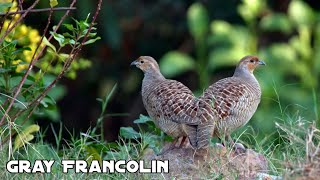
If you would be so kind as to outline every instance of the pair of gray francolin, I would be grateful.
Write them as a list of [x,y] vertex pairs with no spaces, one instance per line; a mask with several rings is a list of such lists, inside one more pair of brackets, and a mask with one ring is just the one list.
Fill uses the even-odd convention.
[[229,133],[246,124],[251,118],[255,112],[260,102],[261,94],[261,90],[258,82],[253,73],[255,67],[266,64],[255,56],[246,56],[242,58],[238,64],[232,77],[222,79],[208,87],[200,97],[195,97],[189,88],[175,80],[166,79],[161,73],[157,62],[151,56],[142,56],[130,64],[144,71],[144,78],[142,84],[142,95],[143,103],[149,115],[154,121],[157,126],[168,135],[176,140],[171,144],[174,146],[178,139],[182,137],[181,145],[185,139],[188,138],[193,149],[207,149],[209,145],[212,136],[220,137],[223,136],[233,143]]

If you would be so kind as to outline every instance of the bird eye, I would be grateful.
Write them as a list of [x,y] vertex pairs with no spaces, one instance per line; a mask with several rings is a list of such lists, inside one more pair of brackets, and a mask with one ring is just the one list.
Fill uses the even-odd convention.
[[254,63],[254,60],[251,59],[250,62],[253,63]]
[[142,60],[139,62],[143,64],[145,62]]

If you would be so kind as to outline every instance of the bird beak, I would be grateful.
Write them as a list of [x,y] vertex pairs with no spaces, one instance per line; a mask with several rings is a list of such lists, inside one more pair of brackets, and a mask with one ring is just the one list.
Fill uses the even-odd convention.
[[130,65],[131,66],[136,66],[138,63],[138,61],[137,60],[133,61]]
[[258,64],[261,65],[266,65],[264,61],[259,60]]

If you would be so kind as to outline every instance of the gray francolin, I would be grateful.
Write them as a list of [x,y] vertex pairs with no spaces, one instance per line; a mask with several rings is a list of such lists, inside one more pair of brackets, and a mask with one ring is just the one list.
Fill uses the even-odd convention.
[[184,124],[183,122],[192,122],[194,117],[197,115],[197,107],[194,106],[197,102],[191,90],[181,83],[177,81],[173,80],[166,79],[160,72],[158,64],[152,57],[148,56],[141,56],[136,60],[131,63],[144,72],[144,76],[142,84],[142,95],[143,103],[149,115],[154,121],[157,126],[168,135],[174,138],[176,140],[172,143],[171,148],[172,148],[180,137],[189,138],[190,144],[194,147],[196,147],[196,139],[197,141],[196,132],[196,126]]
[[256,67],[260,65],[266,65],[263,61],[259,60],[257,56],[245,56],[239,62],[232,77],[224,78],[213,84],[206,89],[201,97],[199,97],[199,107],[202,111],[212,113],[213,118],[206,123],[199,125],[198,130],[198,134],[197,147],[199,148],[208,146],[212,135],[219,137],[223,135],[233,143],[233,142],[229,134],[236,129],[246,124],[251,118],[255,112],[260,102],[261,94],[260,86],[253,73]]

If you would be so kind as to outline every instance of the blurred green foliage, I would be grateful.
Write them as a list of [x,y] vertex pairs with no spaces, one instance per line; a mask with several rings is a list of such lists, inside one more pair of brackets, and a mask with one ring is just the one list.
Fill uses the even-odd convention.
[[121,127],[120,130],[120,137],[122,138],[134,140],[139,139],[143,142],[144,145],[142,149],[151,148],[157,153],[159,153],[161,149],[161,148],[165,141],[172,141],[172,138],[163,132],[155,125],[153,121],[150,117],[142,115],[137,119],[133,121],[139,128],[139,132],[135,131],[132,127]]
[[[71,57],[69,54],[63,53],[60,50],[66,46],[76,49],[81,46],[81,42],[87,32],[90,25],[88,21],[90,14],[88,14],[86,19],[79,21],[73,18],[73,24],[66,23],[62,25],[67,29],[64,33],[60,34],[56,32],[54,32],[55,26],[53,27],[53,31],[50,31],[54,38],[58,43],[60,47],[57,48],[44,37],[44,44],[50,47],[47,51],[46,55],[43,57],[38,65],[40,68],[48,72],[58,75],[63,69],[65,65],[66,60]],[[89,68],[91,65],[91,61],[87,59],[82,58],[78,58],[77,60],[72,63],[66,75],[68,78],[75,79],[76,77],[76,73],[78,70],[85,69]],[[96,32],[90,32],[88,36],[88,40],[82,44],[85,45],[91,44],[101,39]],[[96,31],[96,27],[91,27],[92,31]]]
[[[0,131],[2,135],[1,142],[3,144],[12,139],[15,134],[17,134],[15,140],[13,149],[14,151],[29,143],[34,138],[33,133],[39,131],[40,127],[34,124],[35,119],[49,119],[55,121],[60,121],[60,113],[56,101],[60,99],[65,93],[64,87],[56,83],[65,73],[67,77],[75,79],[78,70],[88,68],[91,64],[90,60],[76,58],[82,47],[94,43],[101,38],[96,34],[96,24],[89,20],[90,14],[83,20],[79,20],[73,19],[73,23],[64,23],[62,24],[66,29],[63,34],[58,31],[60,25],[53,27],[50,38],[46,39],[45,35],[40,36],[38,30],[29,27],[17,20],[20,16],[20,13],[5,17],[1,23],[0,62]],[[13,3],[8,4],[4,3],[5,7],[10,5],[6,12],[18,11],[17,6],[17,2],[13,0]],[[57,45],[52,44],[51,40],[52,36],[58,42]],[[58,4],[54,1],[50,1],[50,7]],[[0,2],[0,7],[4,4]],[[49,48],[44,48],[46,44]],[[34,66],[38,67],[32,69]]]
[[[200,89],[196,91],[196,94],[200,94],[204,88],[211,84],[209,76],[215,77],[217,71],[223,67],[234,67],[243,56],[251,54],[257,55],[267,63],[266,67],[256,70],[255,74],[261,86],[263,91],[261,104],[252,121],[250,121],[254,128],[260,131],[262,136],[274,132],[274,124],[275,120],[290,119],[283,116],[293,116],[297,113],[310,120],[317,120],[320,127],[318,114],[320,110],[318,106],[320,90],[319,84],[320,74],[320,13],[316,11],[303,1],[299,0],[294,0],[290,2],[288,9],[286,13],[273,11],[268,5],[266,0],[242,0],[238,7],[238,12],[243,20],[243,24],[233,24],[224,20],[215,19],[210,22],[206,8],[201,3],[195,3],[190,6],[187,15],[188,25],[190,33],[194,39],[195,49],[195,57],[185,53],[174,50],[168,52],[161,58],[160,63],[161,70],[165,76],[170,78],[191,70],[197,72],[200,84]],[[267,39],[269,33],[278,33],[286,38],[283,40],[279,40]],[[280,113],[282,117],[277,117]]]

